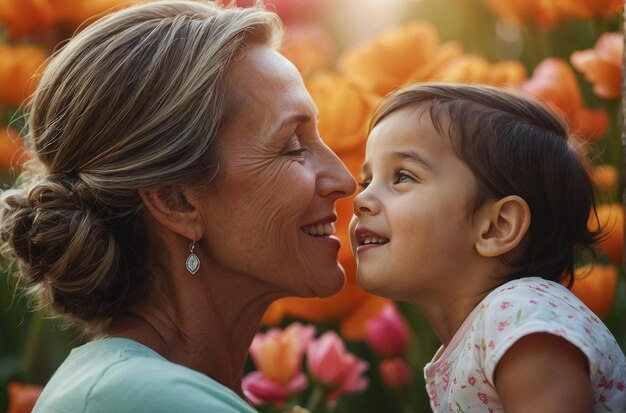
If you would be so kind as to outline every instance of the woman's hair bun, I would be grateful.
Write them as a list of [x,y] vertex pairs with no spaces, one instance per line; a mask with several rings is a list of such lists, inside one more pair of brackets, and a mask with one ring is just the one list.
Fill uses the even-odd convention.
[[43,305],[51,304],[57,312],[75,319],[86,321],[109,317],[116,313],[128,287],[128,278],[120,269],[121,254],[113,232],[108,229],[104,220],[99,217],[99,211],[94,210],[90,200],[97,199],[80,179],[59,174],[51,174],[14,189],[0,193],[0,237],[6,254],[16,260],[22,284],[37,295]]

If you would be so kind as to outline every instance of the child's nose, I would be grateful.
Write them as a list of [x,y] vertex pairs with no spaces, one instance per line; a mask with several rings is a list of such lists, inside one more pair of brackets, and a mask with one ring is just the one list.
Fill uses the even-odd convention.
[[378,202],[373,195],[367,192],[368,191],[363,191],[354,198],[353,204],[354,210],[354,214],[359,217],[363,215],[372,215],[377,213],[381,210]]

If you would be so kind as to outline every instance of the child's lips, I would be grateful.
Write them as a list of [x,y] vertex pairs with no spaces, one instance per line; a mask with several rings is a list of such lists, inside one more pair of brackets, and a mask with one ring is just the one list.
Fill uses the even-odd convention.
[[366,251],[369,250],[385,246],[388,243],[369,243],[371,244],[367,244],[359,245],[357,246],[356,251],[357,253],[361,253]]
[[373,231],[363,227],[355,229],[355,236],[357,243],[356,251],[359,252],[365,251],[374,248],[386,245],[391,240]]

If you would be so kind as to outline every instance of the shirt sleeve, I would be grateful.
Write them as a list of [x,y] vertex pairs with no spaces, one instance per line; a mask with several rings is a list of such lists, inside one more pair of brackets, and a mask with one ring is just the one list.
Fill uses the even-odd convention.
[[520,285],[514,289],[497,294],[489,304],[484,313],[482,327],[484,331],[484,357],[485,375],[490,384],[495,387],[494,374],[498,363],[506,352],[521,338],[536,333],[547,333],[561,337],[580,349],[586,356],[588,360],[593,359],[593,343],[592,324],[597,318],[587,310],[583,308],[577,308],[574,295],[570,300],[571,293],[562,286],[554,284]]

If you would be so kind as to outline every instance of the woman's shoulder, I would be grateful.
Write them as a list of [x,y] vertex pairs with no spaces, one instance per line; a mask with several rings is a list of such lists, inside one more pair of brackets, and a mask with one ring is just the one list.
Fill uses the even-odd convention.
[[255,412],[252,408],[229,389],[203,374],[167,360],[147,347],[128,339],[112,338],[92,342],[74,350],[48,383],[35,411],[108,412],[148,412],[153,413],[185,410],[186,411]]

